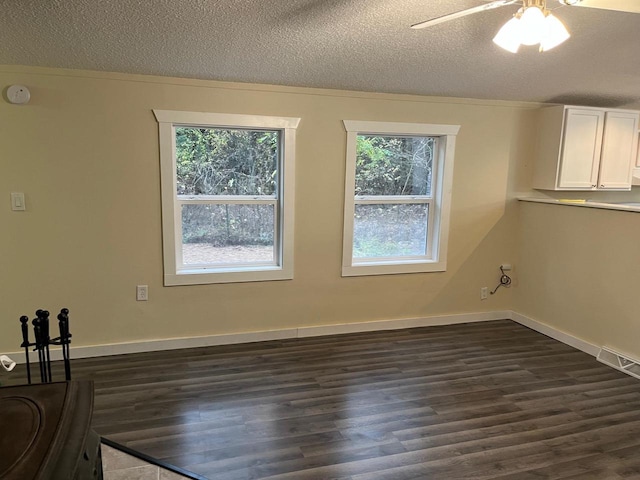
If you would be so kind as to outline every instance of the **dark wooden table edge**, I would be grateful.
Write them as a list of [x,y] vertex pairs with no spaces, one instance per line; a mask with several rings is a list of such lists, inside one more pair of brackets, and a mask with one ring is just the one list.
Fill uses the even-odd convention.
[[140,459],[144,461],[162,468],[195,480],[209,480],[207,478],[184,469],[162,461],[150,456],[113,441],[105,437],[101,437],[101,443],[118,450],[122,452]]

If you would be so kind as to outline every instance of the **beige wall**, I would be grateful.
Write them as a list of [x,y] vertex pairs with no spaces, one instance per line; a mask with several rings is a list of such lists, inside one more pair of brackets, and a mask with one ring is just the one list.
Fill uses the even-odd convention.
[[519,283],[514,292],[514,310],[598,346],[606,346],[640,359],[640,312],[638,300],[638,288],[640,284],[640,214],[636,213],[568,206],[537,204],[520,202]]
[[[640,311],[637,298],[640,281],[640,213],[588,208],[576,206],[519,202],[517,207],[518,225],[518,247],[517,284],[513,290],[512,310],[599,347],[606,346],[640,360]],[[517,169],[517,188],[519,192],[553,198],[589,199],[601,202],[640,201],[640,187],[633,187],[630,192],[570,192],[526,191],[530,185],[534,166],[531,161],[522,161]]]
[[[1,85],[24,84],[31,88],[32,102],[21,107],[0,102],[1,129],[0,208],[0,352],[17,350],[19,339],[18,317],[41,307],[53,310],[70,307],[75,345],[90,345],[390,319],[400,319],[451,313],[492,311],[511,308],[513,288],[481,302],[478,288],[496,284],[500,262],[516,262],[517,206],[508,198],[518,183],[517,159],[528,158],[531,105],[220,83],[163,78],[4,66],[0,68]],[[158,146],[158,128],[151,109],[245,113],[299,117],[296,184],[295,277],[292,281],[174,287],[163,287]],[[454,178],[448,272],[347,278],[340,277],[345,141],[342,119],[460,124]],[[9,192],[26,192],[27,212],[10,212]],[[149,302],[135,302],[135,285],[149,284]]]

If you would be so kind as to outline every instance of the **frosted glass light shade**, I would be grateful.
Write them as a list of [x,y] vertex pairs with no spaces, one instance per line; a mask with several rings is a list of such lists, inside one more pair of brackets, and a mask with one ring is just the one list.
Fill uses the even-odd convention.
[[517,53],[521,43],[520,38],[520,21],[517,17],[513,17],[506,23],[501,28],[493,39],[493,42],[502,48],[513,53]]
[[547,51],[559,45],[568,39],[570,35],[563,23],[556,17],[550,13],[548,13],[545,19],[545,32],[540,43],[540,51]]
[[525,10],[520,19],[519,25],[520,27],[520,42],[525,45],[534,45],[540,43],[544,35],[545,29],[545,16],[541,9],[536,6],[532,6],[525,9]]

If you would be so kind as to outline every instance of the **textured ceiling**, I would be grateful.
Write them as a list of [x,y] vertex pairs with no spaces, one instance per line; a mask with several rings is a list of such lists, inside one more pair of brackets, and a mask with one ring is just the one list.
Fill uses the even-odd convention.
[[490,41],[500,27],[518,8],[509,6],[469,16],[423,30],[410,30],[410,24],[483,3],[479,0],[0,0],[0,64],[28,65],[286,85],[475,98],[532,101],[607,106],[632,106],[640,109],[640,14],[560,6],[553,0],[548,4],[571,31],[573,37],[552,51],[540,54],[535,47],[523,47],[516,55],[501,50]]

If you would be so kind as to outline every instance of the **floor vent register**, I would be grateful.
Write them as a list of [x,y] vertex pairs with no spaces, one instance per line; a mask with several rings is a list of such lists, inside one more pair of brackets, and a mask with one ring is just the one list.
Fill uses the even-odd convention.
[[603,347],[598,354],[597,360],[614,368],[639,379],[640,379],[640,360],[633,359],[628,356],[614,351],[606,347]]

